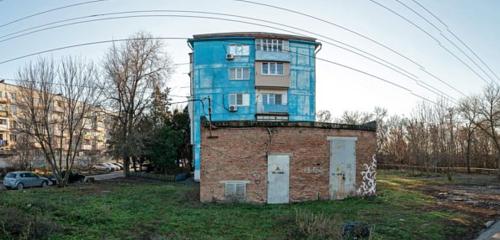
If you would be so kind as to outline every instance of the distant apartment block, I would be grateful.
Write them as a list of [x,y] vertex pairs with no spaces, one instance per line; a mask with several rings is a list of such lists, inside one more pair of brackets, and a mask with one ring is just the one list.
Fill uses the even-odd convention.
[[[20,86],[4,83],[0,83],[0,158],[7,158],[16,156],[18,148],[18,137],[20,134],[18,123],[21,107],[18,98],[20,94]],[[108,114],[98,107],[84,118],[83,125],[84,130],[82,142],[79,146],[78,156],[81,157],[104,154],[108,150],[109,129],[112,123]],[[64,111],[64,98],[60,96],[55,96],[54,104],[51,109],[51,118],[56,119],[61,118]],[[59,130],[56,126],[54,130],[54,140],[56,149],[62,147],[67,148],[68,140],[67,134],[60,136],[57,134]],[[33,141],[30,144],[33,149],[35,158],[44,158],[40,150],[40,145]],[[37,162],[43,162],[43,160]]]

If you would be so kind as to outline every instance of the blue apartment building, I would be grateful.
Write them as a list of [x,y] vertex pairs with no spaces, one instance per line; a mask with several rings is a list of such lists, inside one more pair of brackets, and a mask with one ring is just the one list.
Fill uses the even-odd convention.
[[195,180],[199,181],[200,177],[201,127],[203,117],[213,122],[222,121],[284,121],[311,122],[315,121],[315,93],[316,89],[315,54],[320,50],[321,44],[314,38],[284,34],[256,32],[234,32],[195,35],[187,41],[192,50],[190,55],[191,65],[190,74],[191,82],[189,110],[191,121],[191,143],[193,147],[193,155]]

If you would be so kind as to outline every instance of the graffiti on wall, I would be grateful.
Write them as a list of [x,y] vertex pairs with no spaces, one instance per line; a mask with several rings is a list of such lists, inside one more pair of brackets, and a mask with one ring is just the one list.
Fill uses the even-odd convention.
[[360,172],[362,176],[362,181],[361,185],[357,191],[357,194],[361,196],[372,196],[376,195],[376,168],[377,162],[375,156],[376,155],[373,155],[371,164],[369,165],[365,163],[363,166],[364,170]]

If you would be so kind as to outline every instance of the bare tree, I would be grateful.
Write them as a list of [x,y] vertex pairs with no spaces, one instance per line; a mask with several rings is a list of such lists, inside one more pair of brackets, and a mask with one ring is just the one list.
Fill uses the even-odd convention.
[[321,110],[316,113],[316,121],[321,122],[331,122],[332,120],[332,116],[330,111],[326,110]]
[[476,123],[478,123],[479,108],[480,102],[478,97],[470,97],[462,100],[459,104],[459,108],[460,114],[465,121],[463,126],[463,130],[465,138],[465,156],[466,160],[467,172],[469,173],[471,172],[470,167],[471,163],[470,158],[471,160],[471,147],[474,135],[477,128]]
[[361,124],[369,122],[374,120],[374,118],[373,113],[368,112],[352,111],[344,111],[344,112],[340,118],[335,120],[337,122],[347,124]]
[[500,178],[500,140],[498,136],[497,130],[499,126],[500,122],[500,86],[493,84],[486,87],[483,91],[483,93],[479,99],[479,105],[477,111],[479,117],[475,125],[487,135],[490,137],[492,143],[496,150],[496,159],[498,170],[498,178]]
[[97,70],[92,63],[85,63],[79,59],[67,58],[62,60],[57,66],[51,61],[41,59],[34,63],[31,63],[19,71],[19,78],[22,79],[18,102],[20,108],[18,122],[20,131],[32,137],[36,147],[42,151],[45,158],[60,186],[66,186],[69,175],[62,172],[70,172],[80,149],[86,119],[99,103],[102,90],[98,86]]
[[25,170],[31,170],[33,165],[34,157],[34,149],[33,142],[28,134],[19,134],[16,138],[16,149],[15,147],[16,156],[13,162],[17,163],[17,168]]
[[153,94],[156,87],[163,86],[168,76],[171,69],[170,61],[168,57],[163,51],[163,46],[161,41],[152,39],[152,35],[140,32],[136,34],[123,44],[119,45],[113,45],[109,50],[105,59],[104,66],[105,74],[110,83],[109,90],[110,104],[116,112],[116,125],[113,138],[113,145],[115,152],[121,156],[124,162],[124,168],[127,176],[129,172],[130,158],[136,156],[135,152],[140,150],[140,136],[145,133],[138,132],[136,128],[140,122],[143,115],[150,111],[153,100]]

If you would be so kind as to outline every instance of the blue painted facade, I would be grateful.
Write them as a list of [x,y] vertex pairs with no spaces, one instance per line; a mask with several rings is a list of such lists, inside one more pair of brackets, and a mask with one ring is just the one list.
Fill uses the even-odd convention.
[[[209,97],[211,108],[211,121],[245,120],[267,120],[271,117],[280,116],[273,121],[315,121],[315,53],[318,49],[319,43],[313,39],[279,34],[255,33],[225,33],[223,34],[214,34],[196,35],[188,41],[193,51],[191,57],[191,94],[192,100],[189,105],[191,120],[191,142],[193,146],[193,158],[195,170],[195,180],[199,180],[200,168],[200,144],[201,118],[209,115]],[[263,61],[283,63],[287,67],[279,77],[278,86],[256,86],[256,72],[257,64],[262,64]],[[257,50],[256,39],[281,39],[287,43],[286,49],[279,51],[269,51]],[[232,68],[246,68],[243,79],[230,80]],[[249,50],[243,52],[242,56],[235,54],[232,58],[228,57],[234,46],[243,46]],[[237,100],[236,95],[232,103],[230,94],[243,94],[237,101],[243,103],[238,105],[236,111],[229,106]],[[271,96],[264,93],[274,93],[281,96]],[[262,119],[259,115],[265,115]]]

